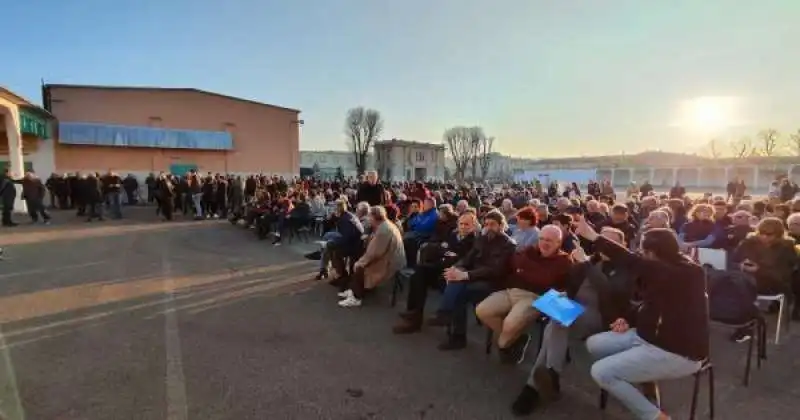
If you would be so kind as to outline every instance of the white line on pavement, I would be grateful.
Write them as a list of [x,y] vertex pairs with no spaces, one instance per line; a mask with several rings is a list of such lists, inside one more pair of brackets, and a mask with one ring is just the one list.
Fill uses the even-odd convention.
[[0,415],[3,420],[24,420],[25,416],[19,396],[13,362],[11,359],[10,349],[6,347],[5,338],[0,329],[0,340],[2,364],[0,364]]
[[166,311],[165,316],[166,376],[166,390],[167,420],[188,420],[188,409],[180,339],[178,328],[177,314],[173,309],[175,305],[174,292],[175,288],[168,247],[164,247],[162,255],[162,273],[165,280],[165,291],[169,298],[165,300]]
[[51,267],[29,270],[13,272],[4,274],[0,274],[0,279],[39,274],[52,274],[61,272],[67,270],[72,270],[112,263],[119,260],[104,260],[93,262],[69,265],[58,267]]

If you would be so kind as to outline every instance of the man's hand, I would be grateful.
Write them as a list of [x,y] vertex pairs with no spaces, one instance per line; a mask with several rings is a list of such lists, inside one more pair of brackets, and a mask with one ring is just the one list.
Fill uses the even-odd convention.
[[623,318],[618,318],[618,319],[611,324],[610,323],[610,328],[612,332],[618,333],[622,333],[627,332],[630,328],[630,327],[627,321]]
[[572,224],[574,228],[575,233],[588,240],[593,242],[598,238],[599,234],[590,226],[586,220],[583,215],[577,215],[577,214],[573,216],[574,220]]
[[458,282],[467,280],[468,276],[467,272],[454,267],[451,267],[444,270],[444,277],[446,281],[451,282]]
[[584,249],[580,245],[579,241],[575,239],[574,244],[575,247],[571,254],[573,261],[580,263],[584,262],[589,261],[589,257],[586,254]]

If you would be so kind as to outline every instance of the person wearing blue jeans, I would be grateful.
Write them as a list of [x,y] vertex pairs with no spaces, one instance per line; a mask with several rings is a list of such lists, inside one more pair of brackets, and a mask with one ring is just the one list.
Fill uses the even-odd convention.
[[615,266],[637,275],[642,286],[641,291],[642,302],[631,321],[636,323],[632,327],[626,318],[619,318],[611,323],[611,331],[594,335],[587,340],[587,348],[596,360],[591,369],[591,374],[599,386],[623,403],[638,419],[649,420],[670,418],[632,385],[684,377],[696,373],[709,356],[709,325],[705,270],[681,253],[677,236],[673,230],[661,228],[650,229],[642,237],[640,254],[631,252],[625,247],[600,235],[581,216],[577,216],[573,225],[576,234],[593,243],[594,251],[608,258]]
[[615,330],[592,335],[587,341],[587,348],[596,361],[591,368],[591,377],[632,412],[638,420],[670,419],[636,388],[633,384],[639,384],[686,377],[696,373],[701,367],[701,363],[662,349],[642,339],[633,328],[629,329],[623,319],[615,323]]

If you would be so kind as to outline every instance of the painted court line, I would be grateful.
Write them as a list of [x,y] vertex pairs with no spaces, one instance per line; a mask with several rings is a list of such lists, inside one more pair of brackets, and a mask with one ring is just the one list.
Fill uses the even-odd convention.
[[187,402],[185,380],[182,362],[182,356],[180,339],[178,327],[177,313],[171,309],[175,307],[174,293],[175,289],[171,263],[169,259],[169,251],[167,246],[162,254],[162,274],[164,278],[164,291],[168,297],[165,303],[167,311],[165,315],[166,385],[167,420],[188,420],[188,406]]
[[20,271],[2,274],[0,274],[0,279],[12,278],[15,277],[42,274],[49,274],[61,272],[67,270],[72,270],[113,263],[116,260],[104,260],[102,261],[97,261],[93,262],[69,265],[58,267],[51,267]]

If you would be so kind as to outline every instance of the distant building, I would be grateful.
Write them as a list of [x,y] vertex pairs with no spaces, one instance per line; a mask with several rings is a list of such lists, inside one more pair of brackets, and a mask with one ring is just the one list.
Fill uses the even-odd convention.
[[[354,153],[350,151],[313,151],[307,150],[305,151],[300,151],[300,173],[304,176],[318,175],[324,178],[331,178],[336,176],[339,168],[341,168],[343,176],[348,177],[357,177],[357,168]],[[372,154],[368,154],[367,159],[366,170],[374,170],[374,164]]]
[[445,145],[439,144],[393,139],[375,142],[374,146],[375,166],[381,179],[389,181],[443,180],[445,173]]
[[[488,179],[507,179],[499,174],[511,173],[511,179],[532,179],[562,181],[578,175],[584,178],[586,173],[592,173],[591,179],[611,181],[615,186],[626,186],[633,182],[640,184],[645,180],[658,187],[669,187],[677,182],[686,187],[716,189],[723,188],[732,179],[742,179],[750,190],[765,190],[776,177],[787,176],[795,182],[800,182],[800,157],[792,156],[738,158],[723,158],[715,159],[689,154],[663,152],[659,151],[648,151],[637,154],[535,159],[531,158],[517,158],[493,153]],[[453,171],[454,165],[449,158],[449,168]]]
[[[191,169],[203,172],[247,174],[260,172],[292,176],[299,174],[299,127],[302,123],[299,110],[188,88],[88,86],[52,84],[43,86],[43,104],[59,121],[54,150],[55,172],[115,171],[121,174],[131,173],[142,178],[151,172],[167,172],[182,174]],[[36,170],[44,177],[49,171]]]

